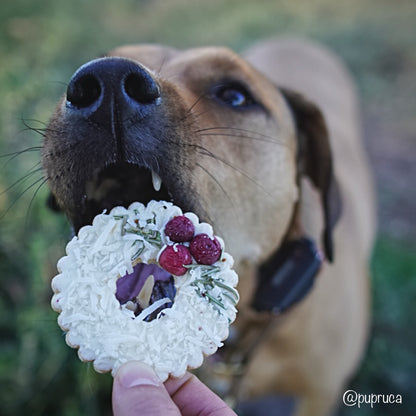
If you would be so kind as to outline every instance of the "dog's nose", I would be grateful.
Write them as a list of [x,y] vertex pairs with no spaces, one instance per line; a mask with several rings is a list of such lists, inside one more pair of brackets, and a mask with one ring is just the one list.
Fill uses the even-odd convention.
[[135,117],[144,117],[154,105],[160,104],[161,98],[159,85],[145,68],[137,63],[124,58],[113,57],[96,59],[80,67],[73,75],[67,89],[67,106],[86,117],[97,119],[94,121],[105,123],[112,119],[115,111],[119,112],[125,119],[133,110]]

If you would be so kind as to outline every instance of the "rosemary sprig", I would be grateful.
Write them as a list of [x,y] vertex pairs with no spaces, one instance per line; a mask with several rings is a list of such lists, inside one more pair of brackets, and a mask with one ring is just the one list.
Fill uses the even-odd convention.
[[201,266],[200,264],[191,264],[189,265],[184,265],[185,268],[189,269],[202,268],[201,277],[209,277],[220,270],[220,267],[216,266],[210,265]]
[[195,279],[192,283],[193,286],[195,286],[197,293],[201,296],[208,299],[219,312],[219,308],[226,309],[226,307],[222,301],[221,296],[219,300],[218,297],[214,296],[210,293],[217,285],[221,290],[221,295],[231,301],[235,306],[239,299],[238,292],[232,287],[227,285],[218,279],[214,279],[211,275],[214,271],[213,269],[219,270],[219,267],[213,266],[208,272],[205,271],[201,274],[201,278]]
[[151,244],[158,245],[156,246],[161,246],[161,241],[162,243],[160,232],[155,230],[150,230],[148,231],[143,228],[135,228],[131,227],[133,228],[125,229],[125,233],[134,234],[141,236],[142,238]]
[[[130,234],[135,234],[141,237],[133,241],[132,246],[141,243],[141,245],[138,249],[133,255],[131,259],[133,261],[137,260],[145,249],[144,241],[161,249],[162,245],[161,233],[156,230],[150,230],[145,227],[139,227],[141,226],[134,227],[127,223],[128,215],[113,215],[114,219],[122,221],[121,228],[121,235]],[[153,219],[149,219],[145,222],[149,224],[155,223],[155,217]],[[134,213],[137,215],[137,212]]]
[[[142,244],[142,245],[134,255],[133,255],[131,260],[134,261],[138,258],[139,258],[139,257],[144,250],[145,247],[143,243]],[[138,241],[140,240],[136,240],[133,244],[133,245]]]
[[[156,230],[149,230],[144,227],[138,227],[140,226],[134,227],[130,225],[126,229],[128,216],[126,215],[113,215],[114,219],[118,220],[122,220],[121,233],[123,235],[127,234],[125,233],[135,234],[143,238],[147,242],[160,248],[162,245],[161,233]],[[151,218],[146,221],[148,225],[156,222],[155,217]]]
[[230,297],[235,305],[238,302],[239,298],[238,292],[233,288],[230,286],[229,286],[218,280],[216,280],[215,283],[218,286],[226,291],[227,292],[222,292],[225,296],[226,294],[228,298],[229,296],[228,292],[229,293],[230,293],[234,296],[234,300]]
[[[237,303],[239,296],[236,290],[235,289],[216,279],[211,278],[207,278],[205,279],[196,279],[193,283],[197,284],[200,283],[204,285],[205,287],[209,286],[213,289],[216,285],[217,286],[223,289],[222,294],[226,295],[227,293],[229,298],[234,302],[232,303]],[[230,295],[231,293],[233,296],[232,298]]]
[[127,215],[113,215],[113,218],[117,220],[127,219]]
[[211,295],[208,292],[204,292],[205,296],[209,299],[210,302],[225,310],[226,308],[224,304],[216,298]]

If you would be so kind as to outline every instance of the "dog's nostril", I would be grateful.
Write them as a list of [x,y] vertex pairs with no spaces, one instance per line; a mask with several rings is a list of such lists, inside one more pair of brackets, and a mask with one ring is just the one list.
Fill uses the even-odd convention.
[[78,78],[72,79],[67,89],[67,101],[71,103],[74,106],[80,108],[85,108],[91,106],[100,96],[101,92],[101,88],[100,84],[98,80],[94,75],[90,74],[86,74]]
[[127,95],[132,99],[139,103],[143,104],[147,104],[154,103],[160,96],[160,90],[158,85],[153,79],[150,75],[141,73],[130,73],[125,79],[124,84],[124,88]]

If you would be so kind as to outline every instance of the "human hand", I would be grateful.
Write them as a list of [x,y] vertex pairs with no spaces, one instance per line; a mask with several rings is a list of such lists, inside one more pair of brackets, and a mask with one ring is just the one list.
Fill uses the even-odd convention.
[[144,416],[229,416],[236,415],[225,403],[195,376],[189,373],[178,379],[170,378],[163,384],[149,366],[136,361],[131,361],[121,366],[115,376],[112,395],[114,416],[133,416],[137,415]]

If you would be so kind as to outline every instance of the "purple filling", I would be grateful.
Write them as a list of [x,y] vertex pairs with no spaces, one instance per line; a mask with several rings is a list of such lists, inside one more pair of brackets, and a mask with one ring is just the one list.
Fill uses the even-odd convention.
[[123,304],[136,298],[140,292],[146,280],[150,275],[154,275],[155,282],[160,281],[169,281],[172,275],[155,264],[139,263],[133,267],[133,272],[118,279],[116,283],[117,285],[116,297],[122,305]]
[[[150,275],[154,276],[155,283],[150,300],[149,304],[153,304],[157,300],[167,297],[173,301],[176,293],[173,276],[169,273],[155,264],[138,263],[137,265],[133,267],[133,272],[118,279],[116,283],[117,287],[115,296],[122,306],[129,301],[136,303],[136,299],[144,285],[147,279]],[[160,307],[144,320],[149,321],[156,318],[159,312],[164,309],[172,307],[173,302],[170,302]],[[142,310],[138,304],[135,313],[136,317]]]

